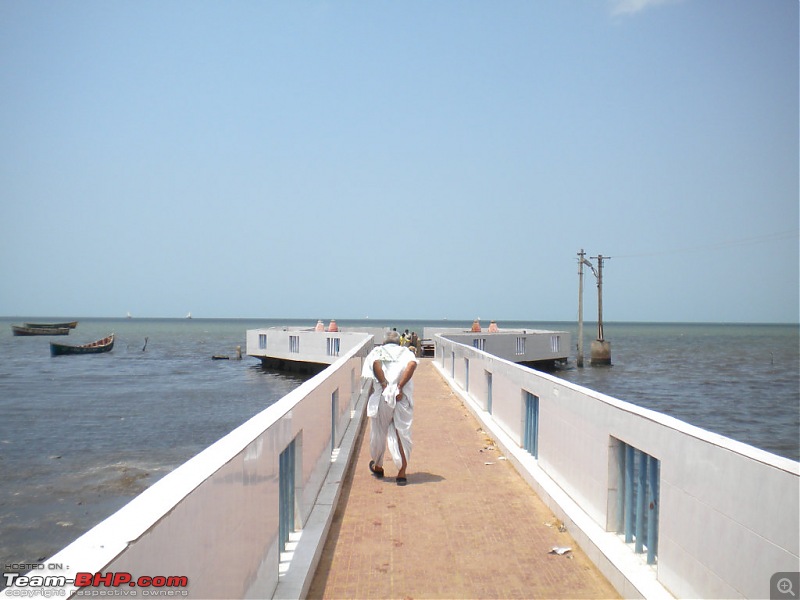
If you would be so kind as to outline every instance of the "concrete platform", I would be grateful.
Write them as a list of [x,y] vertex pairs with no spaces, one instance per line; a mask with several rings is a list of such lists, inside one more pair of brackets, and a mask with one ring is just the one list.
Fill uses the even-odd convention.
[[[369,471],[368,424],[356,446],[357,457],[347,474],[326,545],[307,597],[312,598],[619,598],[618,593],[576,545],[568,531],[560,532],[556,518],[502,455],[463,404],[450,389],[427,358],[422,360],[415,376],[414,449],[408,467],[408,486],[396,486],[394,464],[387,460],[385,478],[377,479]],[[554,546],[573,548],[563,556],[549,553]]]

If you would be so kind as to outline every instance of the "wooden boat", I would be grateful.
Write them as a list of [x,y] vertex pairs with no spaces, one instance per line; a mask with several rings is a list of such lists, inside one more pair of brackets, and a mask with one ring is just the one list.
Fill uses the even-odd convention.
[[70,327],[38,327],[20,326],[12,325],[13,335],[16,336],[28,336],[45,335],[49,336],[56,335],[68,335],[70,331]]
[[69,345],[50,342],[50,350],[52,356],[76,354],[95,354],[108,352],[112,350],[114,343],[114,333],[104,338],[87,344],[79,345]]
[[75,329],[78,325],[78,321],[70,321],[72,322],[52,323],[24,323],[24,326],[30,328],[54,328],[58,329],[63,328]]

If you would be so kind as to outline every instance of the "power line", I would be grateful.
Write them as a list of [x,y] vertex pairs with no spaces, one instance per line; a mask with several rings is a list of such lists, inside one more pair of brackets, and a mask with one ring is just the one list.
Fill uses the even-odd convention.
[[615,254],[614,258],[634,258],[658,256],[679,253],[683,253],[721,249],[751,245],[791,239],[800,239],[800,230],[786,230],[788,231],[777,232],[746,238],[724,241],[713,244],[701,245],[676,249],[634,254]]

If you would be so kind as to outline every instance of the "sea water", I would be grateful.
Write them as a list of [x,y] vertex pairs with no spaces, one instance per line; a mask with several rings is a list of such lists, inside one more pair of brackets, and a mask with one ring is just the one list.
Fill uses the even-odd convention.
[[[52,555],[169,472],[304,382],[302,376],[263,370],[257,360],[244,356],[243,360],[212,360],[213,355],[237,356],[237,346],[245,354],[245,330],[265,325],[260,321],[124,319],[120,320],[82,319],[68,337],[14,337],[8,319],[0,321],[0,554],[1,564],[32,562]],[[50,357],[49,341],[77,344],[101,338],[112,332],[116,334],[114,349],[106,354]]]
[[[284,325],[314,327],[317,319],[295,320],[123,319],[83,319],[68,337],[13,337],[10,325],[26,319],[0,319],[0,558],[3,564],[40,561],[55,553],[166,474],[304,382],[303,376],[261,369],[260,361],[246,356],[241,360],[212,360],[213,355],[226,355],[235,359],[238,345],[244,355],[246,329]],[[585,330],[585,368],[576,368],[574,347],[567,369],[555,373],[559,377],[660,412],[794,460],[800,460],[800,331],[796,325],[609,324],[604,327],[605,338],[611,343],[612,367],[589,367],[589,343],[596,334],[589,323]],[[50,357],[49,340],[82,344],[116,332],[114,351],[98,355]],[[469,327],[473,321],[371,320],[336,320],[341,327],[394,327],[423,334],[424,327]],[[500,328],[552,329],[569,331],[577,345],[577,329],[574,323],[500,322]]]
[[[572,368],[558,374],[563,378],[626,401],[663,413],[708,430],[794,460],[800,460],[800,338],[797,325],[694,324],[612,324],[604,327],[604,337],[611,342],[612,368]],[[596,336],[596,331],[588,329],[584,365],[589,365],[589,341]]]

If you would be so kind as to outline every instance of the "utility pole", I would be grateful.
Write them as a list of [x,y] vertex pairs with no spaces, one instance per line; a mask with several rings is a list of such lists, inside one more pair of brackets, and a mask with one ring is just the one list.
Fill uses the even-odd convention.
[[603,320],[602,288],[603,261],[606,257],[602,255],[598,255],[596,258],[598,266],[597,267],[597,277],[598,299],[598,341],[604,341]]
[[583,327],[583,283],[584,281],[583,268],[585,264],[593,268],[591,264],[585,257],[586,252],[582,249],[578,252],[579,274],[578,320],[578,333],[577,356],[577,366],[582,368],[584,366]]
[[600,254],[592,258],[597,260],[598,267],[596,272],[598,293],[598,331],[597,340],[592,342],[591,351],[591,363],[593,366],[598,365],[611,365],[611,360],[610,343],[604,340],[602,302],[602,279],[603,261],[611,259]]

